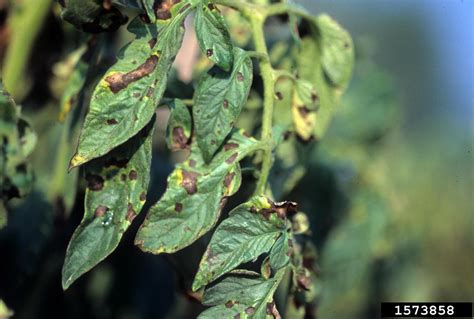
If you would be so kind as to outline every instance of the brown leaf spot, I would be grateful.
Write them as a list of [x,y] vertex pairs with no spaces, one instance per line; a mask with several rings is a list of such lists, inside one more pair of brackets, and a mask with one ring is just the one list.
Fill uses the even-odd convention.
[[162,20],[166,20],[171,18],[172,16],[170,11],[173,5],[174,5],[182,0],[164,0],[160,3],[157,1],[155,1],[154,9],[155,9],[157,19]]
[[312,102],[315,103],[319,100],[319,96],[314,92],[312,92],[311,95]]
[[95,210],[94,214],[96,218],[97,217],[103,217],[108,210],[108,207],[101,205],[99,205]]
[[131,203],[128,203],[128,204],[126,219],[130,222],[134,221],[133,220],[137,215]]
[[226,151],[231,150],[237,148],[238,148],[239,145],[236,143],[229,142],[231,143],[226,143],[224,146],[224,150]]
[[223,102],[223,107],[227,109],[229,107],[229,103],[228,100],[225,99]]
[[225,307],[228,308],[232,308],[234,304],[234,301],[230,300],[229,301],[225,303]]
[[237,79],[240,83],[241,82],[244,80],[244,77],[242,73],[240,72],[239,71],[237,75]]
[[127,87],[129,84],[139,80],[144,77],[150,75],[154,70],[159,59],[157,55],[152,55],[141,65],[136,68],[136,69],[126,73],[119,73],[113,74],[105,78],[105,80],[109,85],[110,89],[113,93],[117,93]]
[[239,313],[235,315],[234,318],[235,319],[240,319],[241,318],[240,313]]
[[150,49],[153,49],[155,46],[157,42],[157,39],[155,38],[153,38],[148,41],[148,42]]
[[216,9],[216,6],[214,4],[210,3],[208,5],[208,9],[211,10],[211,11]]
[[237,152],[233,154],[227,159],[225,161],[227,164],[231,164],[235,161],[238,156],[238,153]]
[[178,213],[182,211],[183,207],[183,204],[181,203],[175,203],[175,208],[174,208],[177,213],[178,211]]
[[266,310],[267,314],[273,316],[274,319],[281,319],[281,316],[278,311],[276,307],[274,302],[269,302],[271,303],[267,303],[266,308]]
[[125,175],[127,174],[122,173],[120,177],[121,181],[126,181],[127,176]]
[[174,127],[172,131],[173,147],[175,149],[186,149],[187,145],[188,139],[185,135],[183,127],[179,126],[178,127]]
[[117,120],[115,119],[109,119],[106,121],[108,125],[113,125],[118,124]]
[[152,87],[148,87],[146,91],[146,95],[149,99],[150,98],[152,97],[154,92],[154,88]]
[[145,201],[146,199],[146,193],[144,192],[142,192],[139,197],[140,201]]
[[99,191],[103,188],[104,184],[104,180],[101,176],[97,175],[87,175],[86,177],[87,183],[87,187],[92,191]]
[[283,100],[283,94],[282,93],[278,91],[275,95],[276,95],[277,100]]
[[249,315],[253,315],[255,312],[255,308],[253,307],[249,307],[245,309],[245,313]]
[[211,57],[213,54],[213,50],[211,49],[207,49],[206,54],[207,57]]
[[136,180],[138,176],[137,175],[137,171],[135,170],[131,170],[129,173],[129,179],[132,180]]
[[224,186],[227,188],[229,188],[236,174],[233,172],[231,172],[227,174],[224,179]]
[[297,207],[298,207],[297,203],[290,201],[284,201],[282,202],[276,202],[272,204],[272,207],[276,212],[279,218],[283,219],[287,217],[287,216],[291,216],[297,213]]
[[305,118],[309,115],[311,111],[305,106],[299,106],[298,109],[298,111],[303,118]]
[[181,185],[181,186],[185,188],[186,192],[190,195],[191,195],[197,192],[197,179],[200,175],[200,174],[193,172],[189,172],[183,169],[182,173],[183,179]]

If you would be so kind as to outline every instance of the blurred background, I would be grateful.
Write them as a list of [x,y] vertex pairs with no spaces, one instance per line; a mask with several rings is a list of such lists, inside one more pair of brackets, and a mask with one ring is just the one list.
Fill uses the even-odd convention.
[[[353,79],[325,139],[310,152],[307,169],[296,187],[284,199],[297,201],[311,219],[314,242],[317,249],[318,276],[316,283],[317,319],[379,318],[379,302],[384,301],[472,301],[474,294],[474,201],[474,162],[472,157],[474,134],[474,0],[301,0],[297,1],[315,14],[328,13],[349,31],[355,41],[356,63]],[[187,249],[172,258],[141,253],[132,243],[136,228],[131,227],[118,250],[64,293],[61,288],[60,272],[67,242],[81,218],[82,197],[65,194],[65,202],[54,202],[54,194],[68,185],[53,178],[51,155],[57,144],[52,142],[61,130],[61,125],[50,125],[57,116],[57,107],[51,99],[60,70],[56,67],[65,55],[63,43],[73,46],[76,41],[54,11],[45,11],[45,20],[24,36],[34,36],[33,53],[17,96],[39,137],[33,160],[35,169],[40,173],[34,190],[25,200],[13,200],[8,207],[8,225],[0,231],[0,297],[16,314],[15,318],[191,318],[202,309],[187,293],[188,281],[194,270],[182,264],[198,262],[200,255]],[[165,186],[164,181],[172,168],[173,158],[160,146],[154,149],[152,201],[158,199]],[[0,1],[0,58],[4,59],[5,48],[18,31],[6,29],[9,1]],[[127,35],[110,44],[117,46],[126,41]],[[61,214],[69,205],[73,214]],[[289,310],[287,318],[293,319]]]

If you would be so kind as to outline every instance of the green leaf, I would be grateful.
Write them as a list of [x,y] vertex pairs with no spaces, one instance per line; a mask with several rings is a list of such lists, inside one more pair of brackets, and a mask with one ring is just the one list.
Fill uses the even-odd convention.
[[275,279],[266,280],[257,276],[253,276],[232,274],[211,287],[206,288],[203,297],[203,304],[206,306],[213,306],[200,314],[198,318],[202,319],[206,318],[235,318],[239,313],[241,318],[257,317],[253,316],[257,308],[263,304],[268,298],[268,293],[272,290],[273,286],[277,284]]
[[207,74],[202,77],[194,94],[194,100],[193,115],[197,140],[199,146],[206,162],[210,161],[215,153],[219,148],[226,137],[230,132],[246,101],[249,93],[253,78],[252,65],[252,61],[245,51],[239,48],[234,48],[234,63],[232,72],[226,72],[217,67],[212,68]]
[[108,70],[93,92],[88,113],[82,130],[77,151],[71,161],[70,166],[74,167],[106,154],[115,147],[123,143],[140,131],[149,121],[153,115],[166,87],[167,75],[174,59],[181,45],[184,32],[183,21],[190,10],[188,6],[183,10],[184,2],[173,6],[173,18],[165,21],[158,20],[156,25],[145,25],[137,18],[129,25],[129,30],[136,34],[136,39],[127,45],[119,54],[119,61]]
[[197,9],[194,24],[195,22],[195,30],[200,48],[207,57],[225,71],[229,71],[231,70],[234,58],[233,53],[233,47],[227,26],[223,17],[213,2],[208,0],[199,5]]
[[0,199],[10,199],[14,197],[23,197],[29,192],[32,186],[33,177],[27,157],[30,155],[36,143],[36,136],[26,121],[20,118],[20,109],[15,103],[11,97],[5,90],[1,81],[0,84]]
[[323,15],[312,20],[314,30],[312,35],[302,39],[301,46],[297,56],[297,67],[300,78],[311,83],[314,87],[316,95],[313,95],[316,107],[312,108],[308,106],[309,101],[304,101],[304,91],[299,90],[295,92],[293,103],[293,117],[298,135],[306,141],[312,138],[321,139],[326,131],[333,116],[335,108],[339,103],[340,97],[350,80],[354,59],[354,55],[352,42],[347,32],[328,16]]
[[123,234],[140,211],[145,202],[149,179],[149,173],[151,161],[152,134],[155,121],[154,117],[147,126],[134,137],[105,156],[95,160],[85,166],[85,177],[87,181],[87,188],[85,198],[85,213],[82,221],[74,233],[68,246],[62,273],[62,285],[65,290],[79,277],[108,256],[118,245]]
[[182,100],[176,99],[167,104],[170,109],[170,117],[168,121],[166,141],[169,149],[174,150],[187,149],[189,142],[192,132],[192,120],[191,115],[189,110]]
[[269,252],[275,242],[282,234],[286,228],[286,216],[279,211],[273,202],[262,196],[256,196],[232,210],[228,218],[218,226],[200,263],[198,272],[193,283],[193,289],[194,291],[232,270],[241,264],[255,259],[264,253]]
[[272,249],[270,253],[270,265],[273,270],[278,270],[284,267],[289,263],[290,259],[288,255],[289,251],[289,247],[288,242],[290,237],[286,231],[279,238],[276,242]]
[[195,144],[191,144],[191,155],[186,161],[178,165],[168,178],[168,185],[165,193],[158,203],[151,208],[146,219],[138,232],[135,242],[143,251],[151,252],[156,254],[163,253],[173,253],[191,244],[210,230],[216,223],[225,200],[224,198],[233,194],[240,184],[240,170],[236,167],[241,159],[260,147],[260,145],[255,139],[246,137],[234,130],[230,138],[209,164],[205,164],[199,149]]
[[341,27],[336,21],[329,16],[324,14],[319,16],[315,19],[319,33],[321,52],[321,60],[323,68],[325,72],[334,85],[341,87],[345,87],[351,78],[354,61],[354,53],[352,40],[348,32]]
[[205,289],[203,296],[203,304],[207,306],[213,306],[199,315],[198,319],[217,318],[229,318],[233,319],[237,318],[274,319],[282,319],[273,301],[273,296],[285,272],[284,270],[276,273],[274,277],[269,279],[265,279],[257,275],[246,274],[234,272],[216,283]]
[[230,301],[251,305],[265,298],[266,295],[271,288],[275,283],[274,279],[266,280],[258,276],[240,275],[232,274],[227,276],[214,285],[207,287],[204,292],[202,304],[206,306],[213,306],[226,303]]

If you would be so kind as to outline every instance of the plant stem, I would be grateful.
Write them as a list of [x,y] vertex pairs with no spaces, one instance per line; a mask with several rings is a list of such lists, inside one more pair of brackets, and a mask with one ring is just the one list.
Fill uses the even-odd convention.
[[12,11],[13,13],[8,22],[10,30],[13,30],[12,34],[3,65],[2,74],[5,87],[17,101],[25,93],[18,90],[24,85],[23,78],[25,69],[36,37],[40,30],[44,20],[52,2],[51,0],[27,0],[13,5]]
[[[274,90],[275,75],[269,59],[262,59],[260,62],[260,73],[262,78],[264,89],[263,115],[262,122],[262,130],[261,141],[266,143],[267,147],[264,151],[260,178],[259,178],[255,192],[257,194],[261,194],[265,193],[267,181],[273,160],[273,151],[272,128],[275,88]],[[268,57],[268,51],[265,40],[264,33],[264,25],[265,17],[262,15],[253,15],[250,19],[256,52],[264,55]]]

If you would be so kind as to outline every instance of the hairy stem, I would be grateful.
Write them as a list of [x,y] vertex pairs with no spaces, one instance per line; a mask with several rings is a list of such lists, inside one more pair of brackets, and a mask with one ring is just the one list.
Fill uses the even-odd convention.
[[[262,122],[262,131],[261,140],[266,143],[267,147],[264,151],[262,165],[261,174],[259,178],[255,192],[257,194],[264,194],[273,159],[272,123],[273,117],[274,99],[275,91],[274,87],[275,75],[269,59],[262,59],[260,62],[260,73],[262,78],[264,89],[263,115]],[[265,40],[264,33],[264,24],[265,18],[264,16],[256,15],[250,19],[256,52],[262,55],[268,56],[268,51]]]

